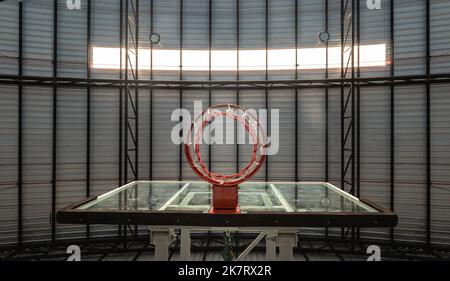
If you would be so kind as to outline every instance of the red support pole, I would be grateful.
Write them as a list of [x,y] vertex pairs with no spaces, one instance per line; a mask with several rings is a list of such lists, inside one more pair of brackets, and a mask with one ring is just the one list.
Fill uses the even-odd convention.
[[213,188],[213,196],[212,200],[213,200],[212,206],[211,213],[233,213],[237,214],[241,212],[240,211],[238,205],[238,191],[239,187],[237,186],[226,187],[213,185],[212,190]]

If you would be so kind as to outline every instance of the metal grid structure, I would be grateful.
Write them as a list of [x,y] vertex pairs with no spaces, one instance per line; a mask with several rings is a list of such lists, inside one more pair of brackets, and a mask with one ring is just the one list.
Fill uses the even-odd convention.
[[[154,247],[148,243],[148,237],[131,237],[118,240],[114,237],[98,239],[74,241],[70,244],[59,243],[51,245],[32,245],[23,249],[5,249],[0,252],[0,260],[13,260],[24,261],[28,260],[39,261],[63,261],[69,258],[65,248],[74,244],[81,246],[81,261],[105,261],[109,260],[124,261],[149,261],[153,260]],[[299,261],[366,261],[370,255],[366,252],[367,247],[373,244],[373,241],[358,241],[355,245],[339,239],[319,239],[312,237],[303,237],[294,249],[294,260]],[[448,261],[450,257],[450,250],[446,248],[425,248],[418,245],[411,245],[399,243],[376,243],[381,248],[381,261]],[[222,236],[214,234],[206,236],[201,234],[192,235],[192,261],[214,261],[223,260],[222,254],[224,247]],[[234,236],[232,250],[237,254],[243,251],[253,237],[245,234],[240,234],[240,237]],[[251,261],[264,261],[264,246],[255,247],[254,252],[249,255],[246,260]],[[178,260],[179,240],[175,240],[170,248],[169,260]]]
[[139,119],[139,89],[136,85],[136,81],[139,80],[139,22],[139,0],[126,0],[125,7],[125,16],[126,20],[125,33],[125,60],[126,62],[124,71],[125,81],[124,87],[125,93],[125,128],[124,133],[125,149],[124,174],[124,185],[130,181],[129,174],[131,170],[131,180],[137,180],[138,176],[138,155],[139,129],[138,125]]
[[[208,90],[210,103],[212,91],[216,89],[237,91],[239,100],[239,91],[249,89],[264,89],[266,105],[268,105],[269,90],[284,89],[294,89],[297,95],[299,89],[323,88],[326,92],[327,114],[329,109],[328,98],[329,89],[341,89],[341,123],[348,126],[346,131],[343,125],[341,129],[342,152],[341,181],[351,183],[351,191],[359,196],[359,145],[360,131],[358,126],[360,109],[359,92],[362,87],[386,86],[390,87],[390,202],[390,209],[395,210],[395,127],[395,87],[402,85],[424,85],[426,90],[426,244],[431,245],[431,139],[431,110],[430,101],[432,84],[450,84],[450,73],[431,74],[430,27],[430,1],[426,0],[426,73],[421,75],[396,76],[394,28],[394,1],[390,1],[390,29],[391,59],[390,76],[378,77],[360,77],[359,70],[355,63],[359,63],[359,59],[355,59],[354,47],[359,48],[359,0],[341,0],[342,18],[347,19],[350,14],[350,21],[341,20],[341,31],[347,30],[346,34],[341,33],[342,45],[342,59],[347,46],[351,45],[351,67],[342,65],[340,78],[329,79],[328,74],[328,64],[326,70],[326,79],[298,79],[298,70],[294,80],[269,80],[266,61],[265,80],[241,80],[239,74],[239,62],[236,81],[211,81],[211,63],[209,67],[209,79],[205,81],[183,81],[182,56],[180,55],[180,73],[179,80],[154,80],[152,69],[148,80],[139,79],[138,58],[137,54],[134,69],[131,63],[129,45],[133,42],[138,45],[138,37],[128,33],[130,29],[134,29],[135,34],[139,34],[139,0],[121,0],[121,17],[120,44],[127,49],[126,56],[125,74],[122,74],[122,64],[119,79],[100,79],[91,77],[91,17],[91,1],[87,0],[86,37],[87,78],[61,77],[58,73],[58,16],[57,1],[55,0],[53,14],[53,73],[51,77],[23,75],[23,16],[23,3],[19,2],[18,18],[19,26],[18,43],[18,75],[0,75],[0,85],[16,85],[18,89],[18,174],[17,178],[18,196],[18,216],[17,245],[23,245],[23,110],[23,87],[32,85],[52,88],[52,94],[52,187],[52,226],[51,239],[54,244],[56,239],[55,222],[57,183],[56,170],[57,164],[57,106],[58,90],[67,87],[86,89],[87,98],[86,177],[86,197],[91,194],[91,96],[91,88],[120,89],[120,107],[125,113],[121,111],[120,132],[119,184],[128,181],[129,164],[134,178],[138,178],[138,112],[139,102],[138,98],[140,89],[150,89],[150,93],[157,89],[173,89],[179,91],[180,105],[183,101],[183,91],[190,89]],[[180,0],[180,54],[183,46],[183,13],[182,8],[183,0]],[[327,141],[326,146],[326,182],[328,179],[329,149],[328,138],[329,126],[327,117],[326,126]],[[209,51],[211,55],[211,24],[213,20],[211,14],[212,3],[210,0],[209,25]],[[266,55],[268,46],[268,1],[266,1]],[[295,26],[296,34],[299,28],[297,20],[298,1],[293,1],[296,20]],[[298,157],[299,140],[297,138],[295,152]],[[347,181],[348,171],[346,165],[350,167],[351,179]],[[326,8],[324,12],[328,13],[329,0],[325,0]],[[130,17],[128,6],[132,5],[132,17]],[[389,235],[394,242],[394,228]],[[296,159],[296,181],[299,178]],[[347,148],[347,140],[350,140],[351,149]],[[239,19],[236,31],[239,37]],[[153,12],[153,1],[151,1],[151,16]],[[89,239],[89,226],[85,237]],[[182,158],[180,155],[180,180]],[[352,40],[347,42],[347,33]],[[239,159],[235,164],[239,167]],[[153,30],[153,16],[151,26]],[[123,28],[125,18],[125,31]],[[237,45],[239,50],[239,39]]]
[[[360,61],[355,61],[355,46],[359,46],[356,41],[355,29],[357,18],[357,9],[355,0],[341,0],[341,68],[341,79],[349,78],[352,80],[346,85],[342,85],[340,90],[341,122],[341,167],[341,188],[348,191],[350,194],[355,195],[355,174],[356,168],[355,135],[356,120],[355,113],[355,93],[356,89],[354,80],[355,78],[356,68]],[[351,236],[354,240],[354,227],[351,230]],[[343,228],[341,234],[344,239],[345,233]]]
[[[191,81],[167,80],[145,80],[141,79],[133,82],[134,86],[130,85],[131,88],[137,87],[141,89],[170,89],[177,90],[181,89],[196,90],[201,90],[216,89],[233,91],[237,89],[243,90],[258,89],[313,89],[321,88],[326,89],[337,88],[341,88],[342,85],[347,86],[353,82],[358,87],[369,87],[390,86],[413,85],[440,84],[450,83],[450,73],[442,74],[416,75],[372,77],[368,78],[356,78],[352,79],[348,78],[320,79],[282,80],[251,80],[229,81],[199,81],[195,80]],[[126,81],[117,79],[93,79],[75,78],[59,77],[54,80],[48,77],[5,75],[0,75],[0,83],[7,85],[16,85],[20,83],[23,85],[32,85],[49,87],[53,85],[60,87],[86,88],[89,84],[90,87],[108,88],[123,88]]]

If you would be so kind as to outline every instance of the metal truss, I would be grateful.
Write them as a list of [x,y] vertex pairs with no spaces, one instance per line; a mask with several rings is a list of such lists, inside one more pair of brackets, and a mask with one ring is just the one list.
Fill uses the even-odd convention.
[[355,193],[355,149],[355,93],[356,89],[355,80],[355,23],[356,19],[355,6],[355,0],[341,0],[341,79],[351,78],[349,83],[342,84],[340,93],[341,111],[341,188],[352,194]]
[[[138,85],[139,77],[139,47],[139,0],[121,0],[121,34],[120,77],[122,82],[120,88],[120,158],[119,163],[120,167],[119,178],[123,181],[119,184],[123,185],[129,182],[138,179],[138,165],[139,121],[139,89]],[[120,195],[122,208],[127,209],[136,209],[138,193],[138,188],[126,190],[126,194]],[[135,226],[133,231],[130,226],[124,225],[119,228],[119,236],[122,236],[122,227],[125,238],[129,229],[133,236],[137,235],[138,226]],[[121,104],[124,94],[124,105]],[[122,134],[124,143],[122,147]],[[127,200],[131,198],[136,200]],[[123,178],[122,175],[122,167],[123,169]],[[124,158],[122,162],[122,154]],[[124,112],[122,116],[122,109]],[[132,205],[129,205],[131,201]]]
[[139,78],[139,71],[138,67],[139,63],[138,59],[139,31],[139,0],[126,0],[125,7],[125,25],[125,80],[123,85],[125,90],[125,129],[124,133],[125,151],[124,172],[124,184],[130,180],[129,173],[131,171],[131,180],[138,180],[138,125],[139,91],[139,87],[137,87],[137,82]]
[[[355,172],[357,167],[355,151],[355,127],[357,126],[355,112],[355,94],[356,90],[355,79],[355,69],[359,63],[355,61],[355,51],[356,39],[355,26],[357,13],[356,0],[341,0],[341,68],[341,79],[351,78],[349,83],[342,83],[340,90],[340,108],[341,154],[341,167],[340,188],[355,196]],[[343,227],[341,233],[343,240],[350,234],[353,242],[355,237],[355,228],[350,228],[346,230]]]
[[58,77],[57,78],[36,76],[0,75],[0,85],[28,85],[52,87],[52,86],[63,87],[83,88],[92,87],[115,88],[124,88],[128,83],[128,88],[151,89],[215,89],[236,91],[238,89],[280,89],[335,88],[348,87],[353,83],[354,87],[372,87],[406,85],[420,84],[420,85],[444,83],[450,83],[450,73],[442,74],[395,76],[357,78],[315,79],[285,80],[271,80],[207,81],[194,80],[190,81],[170,80],[146,80],[138,79],[133,81],[121,79],[98,79]]

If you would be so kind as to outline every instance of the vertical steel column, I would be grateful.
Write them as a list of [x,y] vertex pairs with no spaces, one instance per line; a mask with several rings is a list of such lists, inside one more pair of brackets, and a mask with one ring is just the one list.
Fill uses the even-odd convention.
[[[357,103],[356,107],[357,113],[357,126],[356,138],[357,136],[356,145],[357,143],[356,155],[357,159],[356,164],[356,193],[359,198],[360,194],[360,123],[360,89],[359,84],[356,89],[357,93],[357,99],[356,97]],[[356,18],[357,22],[356,27],[356,31],[357,53],[357,61],[356,72],[357,78],[361,78],[360,63],[360,1],[358,0],[356,2]]]
[[[360,156],[361,146],[360,148],[361,133],[360,129],[361,125],[360,118],[361,114],[360,109],[361,105],[360,100],[361,95],[360,92],[360,88],[359,83],[356,89],[356,95],[357,93],[356,100],[357,101],[356,108],[356,117],[357,121],[356,128],[356,146],[357,144],[356,153],[356,195],[359,199],[360,195],[360,160]],[[360,38],[360,1],[356,0],[356,31],[357,53],[357,61],[356,72],[357,78],[361,78],[360,63],[360,43],[361,45]],[[358,226],[357,231],[357,238],[360,239],[360,229]]]
[[[352,9],[351,26],[352,32],[351,36],[352,40],[351,45],[351,66],[352,70],[351,75],[352,80],[351,83],[351,113],[352,117],[351,134],[351,144],[352,154],[351,163],[352,167],[351,174],[351,195],[355,195],[355,153],[355,126],[356,128],[355,121],[355,63],[355,54],[354,50],[355,46],[355,4],[356,0],[352,0]],[[354,240],[355,236],[355,229],[353,226],[351,229],[352,247],[352,251],[355,246]]]
[[[90,84],[88,81],[87,88],[87,118],[86,123],[87,121],[86,138],[86,197],[90,197],[90,167],[91,161],[90,163],[91,151],[91,91]],[[87,79],[91,79],[91,70],[90,66],[91,56],[91,0],[87,0],[87,28],[86,61],[86,67]],[[86,225],[86,238],[89,239],[90,237],[90,225]]]
[[[390,210],[393,211],[395,210],[395,148],[395,86],[391,83],[390,90]],[[391,59],[390,76],[393,77],[395,76],[395,29],[394,25],[395,15],[395,5],[394,0],[391,0],[390,5],[390,39]],[[390,230],[390,239],[391,243],[394,242],[394,230],[393,226]]]
[[[295,165],[295,169],[294,176],[297,183],[299,180],[299,163],[298,159],[299,155],[299,139],[298,135],[299,131],[298,116],[299,116],[298,111],[298,97],[299,93],[298,88],[294,88],[294,94],[295,118],[295,136],[294,140],[295,146],[295,159],[294,161]],[[295,34],[294,35],[295,59],[295,80],[298,80],[298,65],[299,67],[298,58],[298,0],[294,0],[294,25],[295,23],[294,30]],[[294,196],[295,200],[295,207],[297,207],[298,199],[298,187],[296,187]]]
[[[119,152],[119,181],[118,185],[120,186],[124,184],[122,167],[123,163],[123,89],[122,85],[119,89]],[[120,17],[119,24],[119,42],[120,56],[119,54],[120,61],[119,63],[120,67],[119,72],[119,79],[122,80],[123,78],[123,70],[122,72],[123,66],[123,0],[119,0],[120,4],[120,9],[119,13]],[[122,225],[119,225],[118,230],[118,234],[120,238],[122,235]],[[119,207],[123,206],[122,205],[122,194],[119,194]]]
[[[18,245],[21,246],[23,241],[23,175],[22,168],[23,162],[23,87],[21,82],[19,82],[18,89],[18,156],[18,179],[17,183],[18,189]],[[19,21],[18,48],[18,75],[21,77],[23,74],[23,2],[19,2],[19,13],[18,17]]]
[[[135,172],[134,179],[137,180],[139,179],[139,87],[135,83],[135,89],[134,93],[135,99],[135,114],[134,118],[135,124],[135,141],[134,143],[135,147],[134,149],[135,155],[134,159],[135,163]],[[134,80],[139,80],[139,5],[139,0],[135,0],[135,9],[133,13],[135,21],[135,68],[135,75]],[[137,193],[137,188],[136,191]]]
[[[329,119],[329,89],[327,86],[325,89],[325,146],[325,182],[329,182]],[[329,42],[327,41],[325,42],[326,54],[326,59],[325,78],[328,79],[329,77]],[[325,29],[328,34],[329,32],[329,4],[328,0],[325,0]]]
[[[239,12],[240,6],[240,1],[236,0],[236,11],[237,9],[236,16],[236,42],[237,54],[236,61],[237,65],[236,80],[239,81],[240,79],[240,10]],[[236,133],[235,137],[236,143],[236,172],[239,172],[240,164],[240,153],[238,141],[238,134],[236,134],[240,131],[236,128],[237,133]],[[236,104],[239,105],[240,101],[240,91],[239,86],[237,86],[236,91]]]
[[[298,98],[299,92],[296,87],[294,92],[295,98],[294,105],[295,103],[295,174],[294,172],[296,182],[299,181],[299,163],[298,159],[299,155],[299,139],[298,135],[299,131],[298,125],[298,115],[299,117],[298,108]],[[299,64],[298,59],[298,0],[294,0],[294,7],[295,25],[294,29],[295,35],[294,34],[295,45],[294,43],[295,49],[295,80],[298,80],[298,68]],[[298,191],[296,187],[295,192],[295,197],[297,203]]]
[[[325,89],[325,182],[329,182],[329,89],[327,86]],[[326,53],[325,79],[329,79],[329,44],[328,39],[325,43]],[[325,30],[329,35],[329,4],[328,0],[325,0]],[[328,227],[325,227],[325,239],[328,239],[329,230]]]
[[[341,139],[341,189],[345,189],[344,186],[344,145],[344,109],[344,88],[345,90],[343,83],[341,83],[340,95],[341,119],[341,135],[340,133]],[[340,32],[341,30],[341,78],[345,77],[344,76],[344,52],[345,44],[344,40],[345,36],[344,31],[345,11],[343,7],[344,7],[344,0],[341,0],[341,21],[340,23],[341,27]]]
[[[134,158],[135,162],[135,172],[134,179],[137,180],[139,179],[139,88],[137,84],[135,84],[134,94],[135,96],[135,114],[134,118],[135,124],[135,140],[134,144],[135,146],[134,150],[135,156]],[[139,0],[135,0],[135,9],[133,13],[135,21],[135,74],[134,80],[139,80],[139,5]],[[134,191],[135,204],[137,204],[138,194],[138,187]],[[138,226],[137,223],[134,227],[134,234],[136,238],[138,234]]]
[[351,174],[351,183],[352,187],[351,192],[354,196],[355,190],[354,188],[355,184],[355,159],[354,155],[355,149],[355,119],[354,121],[355,113],[355,70],[354,72],[355,66],[355,62],[354,58],[355,58],[354,54],[355,54],[354,50],[355,46],[355,15],[354,8],[356,0],[352,0],[352,8],[351,27],[352,31],[351,38],[351,70],[352,68],[351,75],[352,80],[351,83],[351,113],[352,117],[351,132],[351,143],[352,155],[351,159],[352,163],[351,162],[352,167]]
[[[211,61],[212,57],[212,8],[212,0],[209,0],[208,21],[208,56],[209,60],[208,67],[208,78],[210,82],[212,79],[212,65]],[[208,168],[211,172],[212,166],[212,153],[211,144],[209,144],[208,147]],[[210,87],[209,86],[208,93],[208,107],[210,107],[212,102],[212,92]],[[209,139],[211,135],[209,132]]]
[[[124,178],[124,184],[128,183],[128,168],[129,158],[128,151],[129,119],[128,121],[129,111],[129,65],[130,61],[129,54],[129,0],[125,0],[125,9],[124,13],[125,17],[125,35],[124,33],[125,41],[125,81],[124,85],[125,90],[124,97],[125,95],[124,110],[124,147],[123,151],[125,159],[124,160],[124,170],[123,174]],[[123,230],[124,236],[127,237],[127,225],[123,225]],[[124,204],[126,207],[127,194],[124,194]],[[126,240],[124,240],[124,248],[126,248]]]
[[[183,63],[182,65],[183,59],[183,0],[180,0],[180,6],[179,21],[180,49],[180,67],[179,80],[182,81],[183,79],[183,69],[182,71]],[[181,181],[183,176],[182,171],[183,147],[182,142],[179,146],[179,173],[178,180]],[[179,108],[183,108],[183,92],[182,88],[180,88],[179,93]],[[182,128],[180,131],[180,135],[182,138],[184,133]],[[180,116],[180,123],[182,120],[182,116]]]
[[[124,117],[125,126],[124,131],[124,157],[125,155],[123,170],[124,168],[124,183],[128,183],[128,164],[129,160],[128,153],[128,147],[129,123],[128,118],[129,104],[128,106],[129,100],[129,82],[128,84],[129,76],[129,34],[129,0],[125,0],[125,32],[124,36],[125,40],[125,68],[124,72],[125,80],[124,86],[125,90]],[[126,234],[126,227],[124,227],[125,236]]]
[[[431,91],[431,86],[429,81],[426,84],[426,234],[427,232],[426,241],[429,246],[431,243],[431,184],[432,186],[431,177],[431,99],[430,95]],[[431,56],[430,35],[431,37],[430,16],[431,11],[430,8],[430,0],[426,0],[426,73],[428,77],[431,73]]]
[[[150,92],[150,110],[149,114],[150,118],[149,123],[149,130],[150,134],[149,139],[149,180],[153,180],[153,90],[151,87]],[[153,34],[154,30],[154,11],[153,0],[150,0],[150,34]],[[153,47],[154,43],[150,43],[150,80],[153,80]]]
[[[265,0],[265,79],[267,82],[268,78],[268,52],[269,38],[268,34],[269,8],[269,0]],[[268,135],[270,135],[269,114],[269,101],[267,84],[266,82],[265,93],[265,107],[267,111],[266,118],[266,124],[267,128],[266,131]],[[267,182],[269,179],[268,171],[269,169],[269,158],[267,154],[265,164],[266,164],[265,175],[265,181]]]
[[[57,142],[57,86],[53,85],[52,110],[52,181],[52,189],[51,218],[52,216],[51,225],[51,236],[52,244],[55,243],[56,237],[56,177],[56,164]],[[55,82],[57,78],[57,58],[58,54],[57,51],[58,31],[57,27],[58,15],[58,1],[54,0],[53,5],[53,57],[52,61],[53,67],[53,78]]]

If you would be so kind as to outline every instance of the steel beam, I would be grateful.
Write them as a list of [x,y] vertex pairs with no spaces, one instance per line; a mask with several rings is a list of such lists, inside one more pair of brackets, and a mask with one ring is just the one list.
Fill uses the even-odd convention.
[[[22,84],[20,81],[18,84],[18,151],[17,157],[18,167],[17,186],[18,188],[18,235],[18,245],[21,246],[23,241],[23,89]],[[18,75],[21,76],[23,75],[23,2],[19,2],[19,11],[18,18],[19,22],[18,45]]]
[[[390,210],[394,212],[395,206],[395,86],[390,84]],[[390,73],[393,78],[395,75],[395,28],[394,24],[395,14],[395,5],[394,0],[391,0],[390,5],[390,34],[391,62]],[[391,242],[394,242],[394,228],[390,228],[390,238]]]
[[[186,89],[193,89],[202,90],[215,89],[236,91],[237,86],[240,90],[261,89],[313,89],[340,88],[342,84],[347,85],[351,83],[351,78],[337,79],[311,79],[289,80],[251,80],[229,81],[190,81],[168,80],[137,80],[129,87],[133,88],[137,87],[141,89],[169,89],[173,90]],[[124,87],[127,81],[118,79],[97,79],[58,77],[55,81],[52,77],[36,76],[0,75],[0,85],[19,85],[17,84],[51,87],[55,84],[59,87],[84,88],[117,88]],[[391,76],[375,77],[363,77],[354,79],[354,83],[356,87],[371,87],[409,85],[446,84],[450,84],[450,73],[441,73],[443,74],[417,75],[410,75],[390,77]]]
[[[91,72],[90,64],[91,56],[91,4],[91,0],[87,0],[87,26],[86,57],[86,71],[87,77],[86,81],[87,99],[87,116],[86,120],[87,124],[86,131],[86,197],[90,197],[90,191],[91,163],[90,159],[91,155],[91,84],[90,86]],[[90,237],[90,227],[88,224],[86,227],[86,236],[88,240]]]
[[[56,239],[56,173],[57,133],[57,86],[53,85],[52,89],[53,93],[52,100],[52,178],[51,183],[52,187],[51,196],[51,239],[53,244]],[[53,57],[52,61],[53,67],[53,78],[56,79],[57,75],[58,41],[58,1],[54,0],[53,5]]]
[[[431,86],[428,81],[426,84],[426,241],[428,245],[431,244],[431,187],[432,183],[431,174]],[[431,46],[430,42],[431,32],[431,25],[430,21],[431,5],[430,0],[426,0],[426,63],[426,75],[431,75]]]

